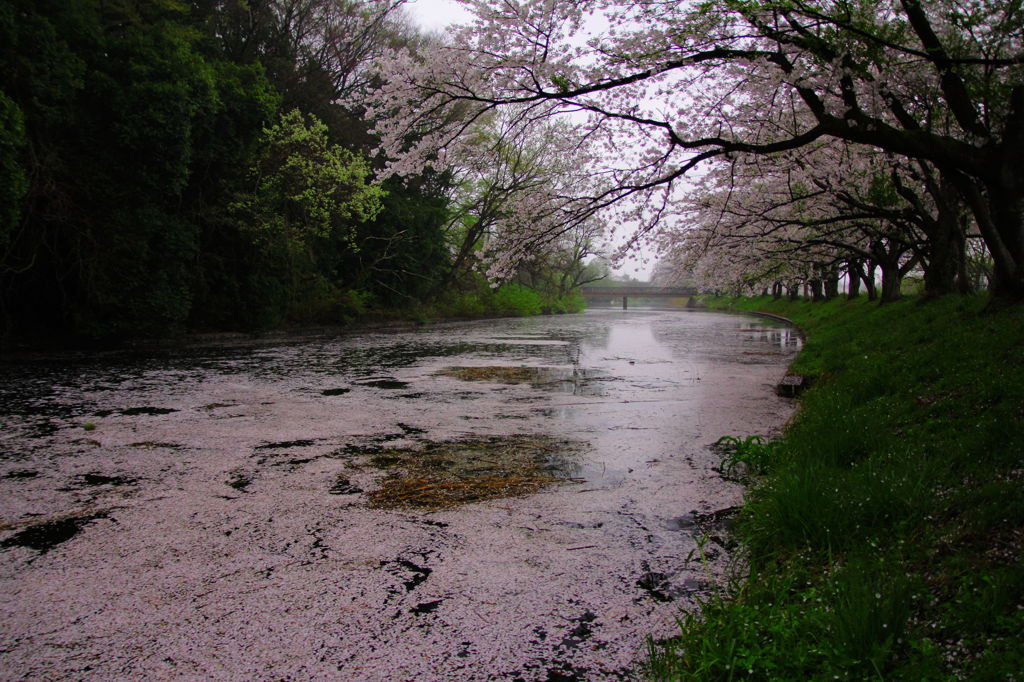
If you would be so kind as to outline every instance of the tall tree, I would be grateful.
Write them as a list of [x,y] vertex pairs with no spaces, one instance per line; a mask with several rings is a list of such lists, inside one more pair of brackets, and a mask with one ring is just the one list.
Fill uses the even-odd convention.
[[[588,116],[576,126],[578,136],[604,140],[609,156],[596,171],[608,184],[577,205],[585,212],[620,205],[619,219],[636,221],[641,231],[652,228],[678,197],[674,187],[701,163],[735,153],[775,154],[830,137],[861,144],[932,164],[953,183],[971,210],[995,262],[994,293],[1013,300],[1024,295],[1024,168],[1017,161],[1024,144],[1024,93],[1020,3],[974,3],[871,0],[860,4],[837,0],[717,0],[696,5],[680,1],[667,3],[527,0],[516,4],[473,0],[478,21],[426,55],[397,54],[389,63],[390,83],[382,93],[379,112],[390,112],[378,125],[387,153],[402,160],[391,167],[397,172],[428,161],[439,148],[452,154],[473,122],[497,108],[515,107],[525,128],[531,120],[568,114]],[[416,145],[406,144],[411,130],[419,135]]]

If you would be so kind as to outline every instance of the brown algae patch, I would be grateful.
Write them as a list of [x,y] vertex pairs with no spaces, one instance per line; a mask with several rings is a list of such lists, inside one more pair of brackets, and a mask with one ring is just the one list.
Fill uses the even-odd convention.
[[527,383],[538,384],[566,380],[565,376],[558,376],[551,368],[520,366],[480,366],[478,367],[452,367],[441,370],[436,374],[453,377],[465,381],[485,381],[512,384]]
[[411,507],[425,509],[449,508],[474,502],[536,493],[543,487],[558,483],[579,481],[570,475],[577,469],[576,456],[585,447],[584,443],[541,436],[513,435],[426,443],[416,447],[379,449],[370,454],[370,463],[389,472],[378,489],[368,494],[371,506],[378,508]]

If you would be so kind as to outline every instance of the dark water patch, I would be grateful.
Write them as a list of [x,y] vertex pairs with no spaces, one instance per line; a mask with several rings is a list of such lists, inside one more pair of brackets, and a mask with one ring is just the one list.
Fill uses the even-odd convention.
[[328,492],[333,495],[346,495],[359,494],[363,492],[363,490],[354,484],[345,476],[338,476]]
[[301,439],[297,440],[276,442],[266,442],[255,447],[256,450],[283,449],[305,447],[309,447],[315,445],[317,441],[313,439]]
[[598,619],[596,615],[589,611],[585,611],[582,615],[571,620],[575,625],[560,642],[559,648],[566,649],[577,649],[588,639],[593,635],[593,628],[591,624]]
[[25,547],[44,554],[60,544],[69,540],[79,533],[87,524],[96,519],[105,517],[105,513],[86,516],[68,517],[46,521],[27,527],[14,535],[0,542],[1,547]]
[[383,379],[364,381],[358,382],[358,385],[387,390],[395,390],[407,388],[410,384],[407,382],[389,378],[387,379]]
[[146,441],[139,442],[130,443],[130,447],[146,449],[179,449],[183,447],[181,444],[172,442]]
[[97,417],[107,417],[116,414],[120,414],[126,416],[137,416],[141,415],[150,416],[164,415],[180,411],[172,408],[164,408],[149,406],[142,406],[131,408],[121,409],[117,410],[113,409],[102,409],[94,411],[92,414]]
[[366,368],[371,371],[400,369],[414,365],[427,358],[454,357],[473,353],[498,354],[506,352],[510,349],[510,345],[490,342],[463,342],[453,343],[422,341],[417,340],[412,342],[345,349],[341,355],[335,354],[326,365],[335,367],[354,368]]
[[137,479],[121,476],[109,476],[97,473],[87,473],[76,477],[76,479],[81,485],[88,486],[105,486],[103,485],[118,486],[129,485],[135,483]]
[[[540,680],[544,682],[584,682],[595,679],[607,679],[608,671],[603,671],[599,677],[590,669],[555,660],[544,660],[533,665],[525,666],[520,674],[508,677],[514,682],[524,682],[528,680]],[[622,680],[635,679],[635,674],[613,672],[616,678]]]
[[336,388],[328,389],[321,391],[321,395],[328,396],[334,396],[343,395],[349,393],[352,389],[342,387],[344,388]]
[[4,474],[2,478],[7,479],[13,479],[17,480],[22,479],[36,478],[39,474],[39,472],[34,470],[16,470]]
[[350,460],[364,457],[375,454],[383,450],[383,446],[379,444],[348,444],[329,453],[324,457],[335,459]]
[[675,531],[689,530],[695,528],[696,524],[695,514],[698,513],[694,511],[680,516],[669,519],[663,522],[663,527],[668,530]]
[[636,586],[648,593],[652,598],[659,602],[665,602],[672,601],[674,597],[671,593],[672,587],[666,574],[659,572],[650,571],[645,573],[637,580]]
[[50,419],[47,419],[31,423],[26,430],[25,435],[30,438],[38,439],[47,438],[58,432],[62,427],[60,424]]
[[406,592],[411,592],[428,579],[434,570],[425,566],[421,566],[406,559],[400,558],[394,560],[381,562],[380,566],[389,572],[398,575],[403,581],[403,586]]
[[602,528],[604,526],[604,522],[597,522],[583,523],[568,521],[556,521],[555,524],[578,530],[593,530]]
[[201,409],[208,411],[212,411],[225,408],[231,407],[235,407],[238,405],[234,403],[211,403],[202,406]]
[[399,394],[388,397],[398,399],[419,399],[424,397],[428,394],[421,392],[415,392],[417,393]]
[[165,415],[179,411],[177,409],[169,408],[164,408],[148,406],[141,406],[143,407],[128,408],[120,411],[122,415],[129,416],[145,415],[148,416]]
[[270,466],[279,467],[288,467],[289,470],[293,470],[302,465],[315,461],[316,458],[295,458],[282,461],[272,462]]
[[416,427],[411,426],[403,423],[397,423],[396,425],[402,430],[404,434],[409,435],[416,435],[426,433],[426,430]]
[[253,482],[251,478],[242,474],[237,474],[226,482],[226,485],[240,491],[244,492],[251,484]]
[[423,602],[418,604],[410,609],[410,612],[416,615],[423,615],[435,612],[443,602],[443,600],[434,600],[436,601]]

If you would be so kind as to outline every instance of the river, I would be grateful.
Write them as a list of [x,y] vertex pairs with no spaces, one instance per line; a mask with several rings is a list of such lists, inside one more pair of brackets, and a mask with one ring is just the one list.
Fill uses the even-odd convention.
[[439,324],[416,329],[170,351],[34,357],[0,363],[0,600],[0,679],[433,680],[592,680],[636,678],[647,639],[676,633],[675,618],[712,587],[730,560],[721,524],[743,491],[715,471],[719,458],[707,447],[723,435],[771,434],[788,419],[793,405],[772,390],[801,343],[795,331],[769,320],[713,312],[590,310],[581,315]]

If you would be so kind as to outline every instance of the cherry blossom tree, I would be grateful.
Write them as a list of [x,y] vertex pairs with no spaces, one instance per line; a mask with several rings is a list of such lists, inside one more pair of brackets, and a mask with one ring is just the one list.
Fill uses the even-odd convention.
[[457,31],[449,42],[417,52],[399,51],[384,61],[387,79],[372,110],[391,173],[411,173],[461,154],[472,126],[497,109],[516,108],[511,134],[523,134],[540,120],[565,116],[574,122],[574,138],[598,144],[602,155],[589,170],[599,180],[562,205],[584,216],[607,210],[612,219],[645,234],[677,211],[684,182],[708,162],[738,154],[777,155],[826,139],[844,140],[930,164],[969,207],[994,262],[993,293],[1006,299],[1024,298],[1024,166],[1018,162],[1024,145],[1024,61],[1019,3],[900,0],[784,0],[713,0],[706,3],[520,0],[464,0],[477,16],[474,23]]
[[[782,286],[806,279],[816,295],[830,298],[838,295],[837,270],[847,270],[855,292],[861,279],[872,289],[874,267],[882,268],[882,301],[895,300],[900,294],[899,280],[915,267],[923,270],[929,294],[948,293],[955,278],[945,276],[952,260],[958,277],[965,277],[963,211],[960,204],[945,202],[926,164],[906,164],[896,157],[858,145],[821,141],[784,155],[764,156],[740,155],[728,163],[718,161],[682,202],[688,207],[679,220],[665,221],[655,236],[668,261],[682,271],[703,271],[703,285],[716,288],[740,286],[749,290],[771,283],[779,294]],[[940,244],[943,222],[952,223],[954,244]]]
[[587,170],[592,161],[585,143],[574,140],[570,130],[556,122],[542,121],[521,132],[513,111],[501,111],[479,120],[465,135],[458,155],[446,156],[445,172],[451,175],[450,218],[448,227],[449,243],[453,256],[449,275],[440,284],[446,287],[461,274],[475,269],[485,272],[493,281],[510,277],[526,260],[563,260],[566,256],[579,260],[587,256],[593,240],[605,229],[599,218],[577,208],[576,191],[593,183],[593,178]]

